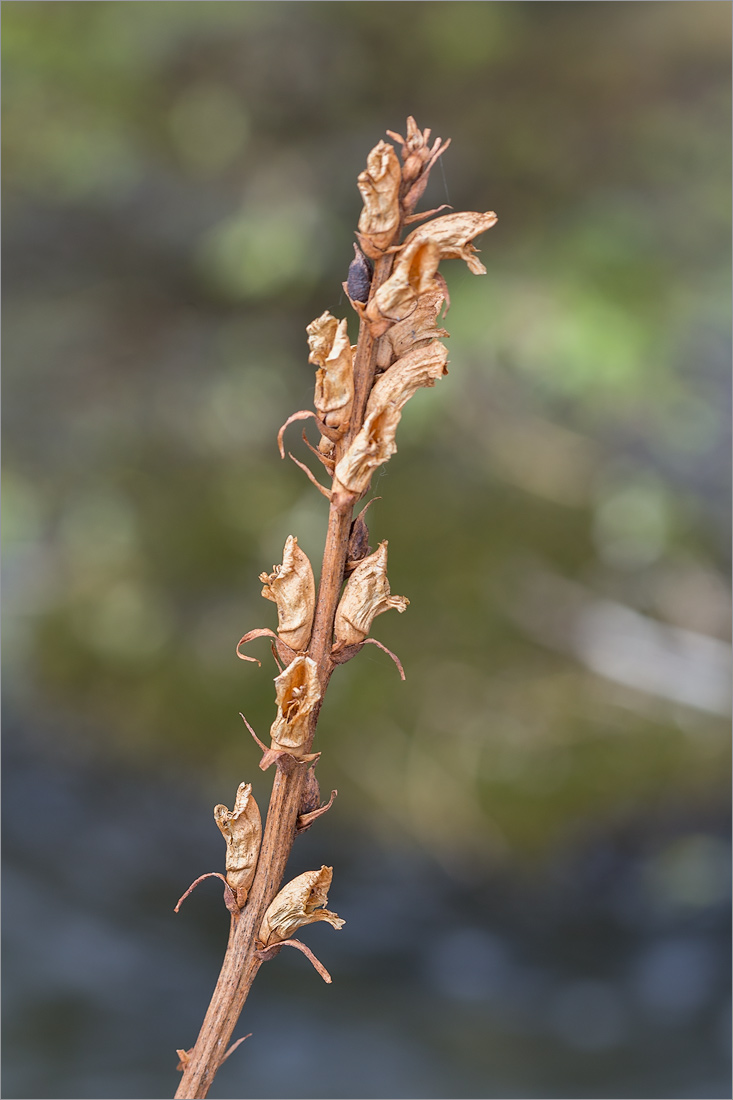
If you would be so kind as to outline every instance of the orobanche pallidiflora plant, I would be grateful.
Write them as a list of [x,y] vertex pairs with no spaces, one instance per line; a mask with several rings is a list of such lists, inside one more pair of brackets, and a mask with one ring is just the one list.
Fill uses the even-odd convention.
[[[315,368],[314,409],[295,412],[281,428],[277,443],[284,458],[283,434],[293,421],[312,419],[321,437],[317,445],[302,439],[323,468],[320,477],[290,454],[330,504],[320,582],[316,588],[312,565],[293,534],[286,539],[281,564],[260,575],[263,596],[277,606],[277,629],[253,628],[240,640],[236,651],[243,660],[256,660],[241,648],[261,637],[269,637],[278,672],[273,682],[276,710],[268,746],[248,727],[262,752],[259,768],[273,771],[273,784],[264,830],[250,783],[240,783],[232,810],[216,805],[213,815],[226,843],[224,875],[224,901],[232,917],[228,944],[219,978],[195,1046],[178,1052],[183,1075],[176,1097],[205,1098],[220,1064],[243,1039],[228,1045],[258,968],[288,945],[305,953],[325,981],[332,981],[327,971],[296,934],[312,922],[325,921],[339,931],[345,922],[327,907],[333,868],[324,865],[281,885],[294,839],[330,807],[336,793],[322,806],[315,768],[320,754],[311,752],[319,711],[333,671],[370,643],[385,649],[371,634],[375,618],[387,610],[406,611],[408,600],[389,591],[387,540],[372,552],[365,515],[368,506],[353,510],[369,491],[372,476],[397,450],[396,439],[403,408],[420,387],[432,387],[447,371],[446,331],[437,322],[450,301],[440,264],[445,259],[462,259],[474,274],[486,273],[471,242],[497,222],[494,212],[441,213],[446,207],[415,214],[432,168],[449,144],[420,130],[410,116],[405,137],[387,132],[400,149],[382,139],[371,151],[357,182],[363,201],[345,292],[358,318],[358,343],[350,344],[348,321],[325,312],[307,326],[308,360]],[[390,653],[403,677],[400,661]]]

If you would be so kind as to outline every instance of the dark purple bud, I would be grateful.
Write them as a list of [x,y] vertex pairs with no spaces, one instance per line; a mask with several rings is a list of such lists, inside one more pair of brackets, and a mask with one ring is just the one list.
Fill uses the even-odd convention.
[[367,302],[369,295],[373,271],[372,263],[360,250],[356,244],[354,244],[355,257],[349,267],[347,281],[347,292],[352,301],[363,303]]

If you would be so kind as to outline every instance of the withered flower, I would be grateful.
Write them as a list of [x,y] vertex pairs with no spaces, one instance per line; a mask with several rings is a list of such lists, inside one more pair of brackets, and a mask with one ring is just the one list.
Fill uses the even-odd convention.
[[383,369],[387,368],[393,360],[398,359],[413,348],[421,346],[430,340],[438,338],[446,338],[450,335],[445,329],[437,326],[437,318],[443,304],[446,300],[446,291],[439,280],[434,280],[428,290],[418,296],[415,308],[406,319],[398,322],[388,329],[383,340],[379,342],[377,354],[377,365]]
[[396,452],[395,435],[402,414],[400,409],[389,406],[387,408],[366,416],[362,427],[335,468],[334,492],[338,494],[341,489],[358,497],[368,488],[374,469],[388,460],[392,454]]
[[306,554],[299,548],[297,538],[291,535],[287,538],[284,548],[282,565],[274,565],[272,574],[261,573],[259,578],[263,583],[262,595],[278,605],[278,636],[294,651],[305,650],[310,638],[315,605],[315,584],[311,564]]
[[410,602],[406,597],[391,595],[387,574],[387,541],[383,541],[375,552],[356,566],[347,584],[336,613],[334,630],[338,646],[354,645],[364,640],[367,636],[374,618],[392,607],[402,614]]
[[395,437],[403,406],[419,387],[432,387],[437,379],[446,373],[447,349],[437,341],[415,349],[395,362],[374,384],[367,405],[364,424],[335,468],[334,490],[343,489],[350,493],[360,495],[368,486],[374,469],[388,460],[396,450]]
[[375,260],[391,243],[400,223],[399,193],[402,178],[399,162],[392,145],[381,140],[367,156],[367,167],[358,177],[357,184],[365,205],[358,220],[359,240],[365,254]]
[[285,751],[296,757],[303,757],[308,731],[309,715],[320,699],[320,687],[317,674],[317,666],[311,658],[302,655],[295,658],[291,663],[275,680],[276,689],[277,715],[271,727],[272,749]]
[[318,871],[308,871],[296,877],[277,894],[265,913],[258,937],[259,941],[265,948],[287,939],[303,926],[320,921],[326,921],[339,931],[346,922],[334,913],[321,907],[327,904],[333,869],[323,865]]
[[248,892],[254,878],[259,853],[262,831],[260,811],[252,794],[252,784],[241,783],[238,788],[233,811],[228,810],[223,803],[214,807],[214,818],[226,842],[226,880],[233,891],[240,909],[245,905]]
[[353,369],[353,349],[349,342],[346,319],[339,321],[326,310],[321,316],[307,326],[308,340],[310,351],[309,361],[317,365],[314,404],[320,418],[329,427],[343,432],[348,427],[354,392]]
[[367,308],[366,314],[371,323],[373,336],[381,335],[392,322],[404,320],[414,311],[419,296],[429,290],[435,290],[434,283],[440,260],[450,258],[462,258],[474,274],[483,274],[487,270],[476,257],[476,250],[470,241],[494,225],[498,219],[495,213],[464,212],[436,218],[415,229],[406,239],[398,255],[391,275],[376,292]]

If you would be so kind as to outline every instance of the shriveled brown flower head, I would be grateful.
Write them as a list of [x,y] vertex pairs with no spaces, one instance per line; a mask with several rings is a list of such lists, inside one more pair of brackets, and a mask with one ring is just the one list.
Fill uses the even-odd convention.
[[301,927],[316,922],[325,921],[339,931],[346,922],[336,914],[321,907],[327,904],[333,869],[323,865],[318,871],[307,871],[295,878],[279,892],[265,913],[258,938],[264,948],[289,938]]
[[277,604],[278,614],[278,636],[292,649],[297,651],[306,649],[310,638],[315,606],[315,585],[312,568],[308,557],[300,548],[296,537],[291,535],[287,538],[284,548],[282,565],[274,565],[272,574],[261,573],[259,578],[263,583],[262,595]]
[[298,757],[303,755],[308,734],[309,715],[320,699],[320,688],[315,661],[306,656],[302,655],[295,658],[291,663],[275,680],[278,712],[270,730],[274,749],[287,751],[292,755]]
[[366,639],[375,616],[394,608],[401,614],[409,604],[407,597],[391,595],[387,574],[387,540],[381,543],[376,551],[357,565],[349,579],[338,607],[335,619],[336,645],[343,646],[356,644]]
[[401,218],[399,199],[402,177],[399,162],[392,145],[381,140],[367,156],[367,167],[358,177],[358,187],[363,199],[364,207],[358,221],[358,235],[361,246],[366,255],[374,259],[378,258],[391,243],[399,227]]
[[246,901],[248,892],[254,877],[260,848],[262,829],[260,812],[252,793],[252,784],[241,783],[238,788],[233,811],[228,810],[223,803],[214,807],[214,818],[226,842],[226,880],[234,892],[238,906],[242,908]]

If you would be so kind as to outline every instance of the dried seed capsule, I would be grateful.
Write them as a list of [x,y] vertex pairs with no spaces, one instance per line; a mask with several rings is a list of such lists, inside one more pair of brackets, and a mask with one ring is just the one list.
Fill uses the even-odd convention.
[[285,751],[296,757],[303,757],[308,733],[309,715],[320,699],[320,686],[317,674],[317,666],[312,659],[302,655],[295,658],[287,668],[275,679],[278,713],[271,727],[272,749]]
[[348,271],[346,287],[349,298],[353,301],[364,303],[368,300],[373,272],[373,267],[370,261],[361,251],[355,243],[354,245],[355,258],[351,261]]
[[296,877],[279,892],[266,911],[259,931],[258,940],[265,948],[287,939],[301,927],[319,921],[326,921],[339,931],[346,922],[336,914],[321,907],[327,904],[333,869],[323,865],[319,871],[308,871]]
[[400,223],[399,193],[402,179],[399,162],[392,146],[381,140],[371,151],[367,158],[367,167],[358,177],[357,182],[364,204],[358,223],[360,244],[367,255],[376,258],[391,244]]
[[306,648],[310,639],[315,605],[315,584],[311,565],[307,556],[298,546],[297,537],[291,535],[287,538],[284,549],[282,565],[274,565],[272,574],[261,573],[259,578],[263,583],[262,596],[278,604],[278,635],[291,649],[298,651]]
[[214,807],[214,818],[227,844],[225,865],[227,882],[234,892],[239,908],[244,906],[250,886],[254,878],[260,848],[262,829],[260,812],[252,793],[252,785],[243,783],[238,788],[233,811],[229,811],[223,803]]
[[357,565],[347,584],[337,610],[335,620],[336,645],[343,646],[358,644],[367,637],[374,618],[392,607],[402,614],[410,602],[404,597],[391,595],[387,574],[387,541],[382,541],[376,552]]
[[369,531],[364,516],[369,504],[367,505],[352,522],[347,552],[347,569],[352,569],[372,552],[369,543]]

